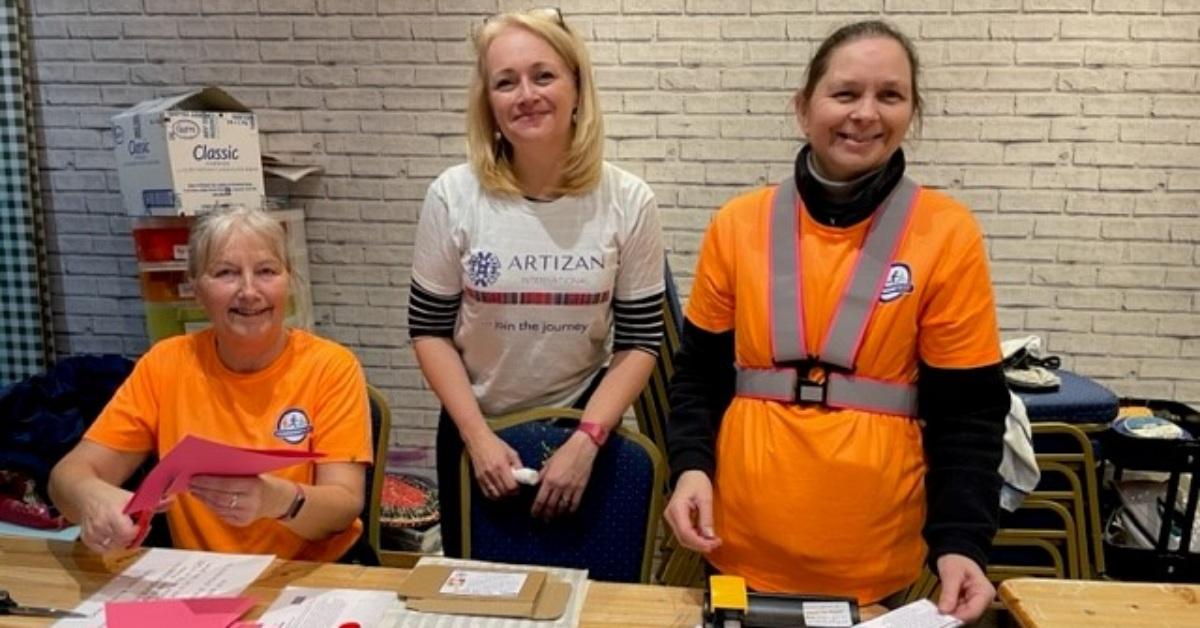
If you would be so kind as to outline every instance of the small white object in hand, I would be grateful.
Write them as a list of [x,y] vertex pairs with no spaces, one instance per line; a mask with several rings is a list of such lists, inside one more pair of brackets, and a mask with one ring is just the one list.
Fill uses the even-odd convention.
[[536,470],[528,468],[511,468],[512,474],[515,481],[521,484],[532,486],[538,484],[538,473]]

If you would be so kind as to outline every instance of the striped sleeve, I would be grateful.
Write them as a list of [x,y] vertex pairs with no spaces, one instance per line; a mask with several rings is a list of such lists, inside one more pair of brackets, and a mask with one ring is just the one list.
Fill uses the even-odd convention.
[[410,285],[408,316],[409,334],[410,338],[425,336],[452,337],[462,298],[461,293],[450,297],[439,296],[425,289],[414,279]]
[[663,314],[662,309],[663,291],[646,297],[627,300],[614,298],[614,337],[613,348],[614,352],[632,349],[638,349],[657,356],[663,334]]

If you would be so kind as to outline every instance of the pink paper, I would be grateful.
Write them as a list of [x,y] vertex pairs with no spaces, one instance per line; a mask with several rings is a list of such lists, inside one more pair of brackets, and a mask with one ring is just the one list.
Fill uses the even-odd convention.
[[252,476],[323,457],[320,453],[290,450],[260,450],[230,446],[188,435],[164,456],[145,478],[124,509],[127,515],[155,509],[162,499],[170,495],[186,491],[192,476],[197,475]]
[[208,598],[183,598],[110,602],[105,603],[105,620],[108,628],[158,628],[166,626],[173,628],[228,628],[256,603],[251,597],[212,597]]

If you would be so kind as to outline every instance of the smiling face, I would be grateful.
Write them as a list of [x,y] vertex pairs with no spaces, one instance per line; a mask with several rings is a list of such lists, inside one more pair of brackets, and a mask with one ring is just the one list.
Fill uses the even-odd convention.
[[573,74],[563,59],[548,42],[525,28],[509,26],[493,39],[486,51],[486,88],[490,107],[498,129],[515,150],[564,150],[570,142],[572,134],[572,116],[578,101],[578,93]]
[[243,229],[235,229],[221,242],[216,244],[195,282],[196,298],[212,322],[218,344],[227,347],[272,347],[284,339],[284,320],[288,290],[289,274],[286,266],[266,238]]
[[874,36],[846,42],[831,53],[826,72],[821,76],[807,101],[797,100],[797,119],[812,148],[812,153],[824,175],[840,181],[849,180],[883,166],[901,144],[914,117],[912,71],[907,54],[899,42],[888,37]]

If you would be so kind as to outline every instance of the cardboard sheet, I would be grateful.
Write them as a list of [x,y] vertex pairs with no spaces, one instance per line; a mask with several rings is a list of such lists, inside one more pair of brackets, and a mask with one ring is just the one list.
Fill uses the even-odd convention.
[[557,619],[564,614],[571,595],[571,585],[552,577],[544,570],[498,565],[487,567],[457,567],[445,565],[417,565],[398,589],[398,593],[405,598],[407,608],[423,612],[468,615],[512,617],[545,620]]

